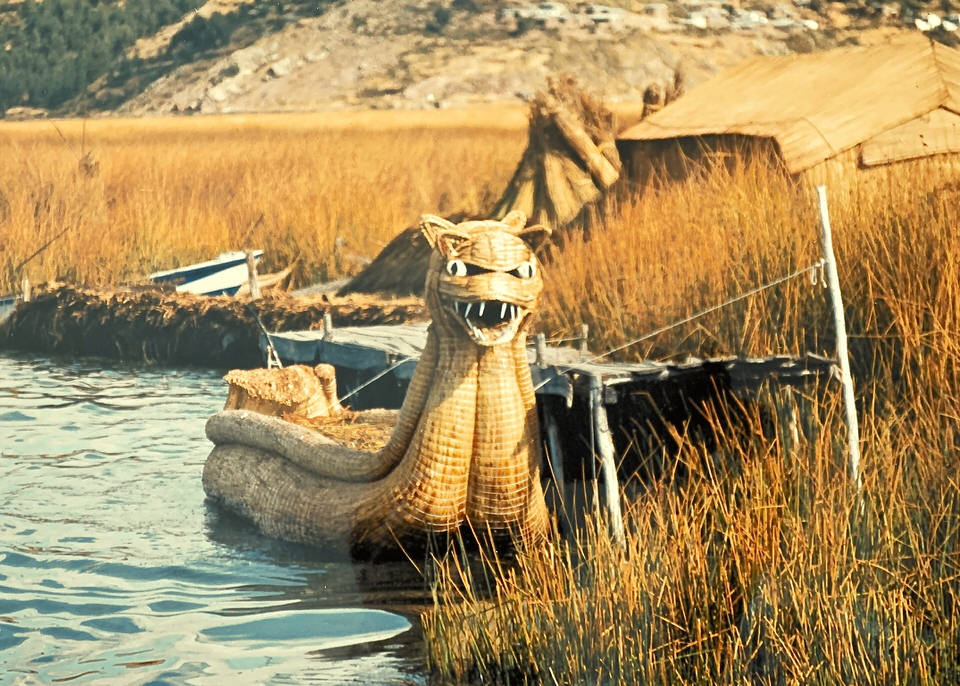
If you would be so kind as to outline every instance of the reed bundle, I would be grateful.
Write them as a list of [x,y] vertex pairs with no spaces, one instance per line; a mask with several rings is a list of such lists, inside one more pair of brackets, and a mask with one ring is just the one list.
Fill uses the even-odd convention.
[[293,365],[281,368],[264,368],[248,370],[234,369],[223,377],[229,386],[229,394],[224,409],[246,409],[268,415],[281,416],[285,413],[293,413],[307,418],[329,415],[343,410],[338,400],[334,366],[327,364],[320,364],[313,367],[302,365]]
[[386,445],[397,423],[399,410],[372,410],[356,411],[345,409],[336,413],[325,416],[307,417],[296,412],[284,413],[283,418],[291,422],[311,429],[351,449],[367,451],[378,451]]
[[547,88],[536,95],[530,106],[527,148],[519,164],[491,216],[501,217],[513,210],[521,210],[534,222],[561,229],[576,221],[584,210],[597,203],[620,176],[621,163],[615,142],[617,130],[615,117],[599,98],[579,88],[572,77],[556,77],[548,80]]
[[[621,163],[615,143],[617,129],[615,116],[599,98],[579,88],[572,77],[559,77],[548,80],[547,88],[536,95],[529,107],[528,142],[523,155],[511,179],[493,209],[482,216],[500,219],[515,210],[521,211],[532,222],[560,230],[590,223],[590,213],[620,176]],[[383,292],[401,295],[421,293],[429,259],[429,249],[417,227],[412,226],[399,233],[365,269],[351,279],[338,294]],[[462,212],[447,217],[452,221],[459,222],[469,218]]]

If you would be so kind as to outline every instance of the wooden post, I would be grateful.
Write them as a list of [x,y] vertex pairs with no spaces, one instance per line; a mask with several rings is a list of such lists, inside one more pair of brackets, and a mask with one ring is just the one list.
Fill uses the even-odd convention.
[[248,270],[249,285],[250,295],[251,299],[257,299],[261,296],[257,273],[255,258],[252,251],[246,251],[246,262]]
[[777,415],[777,435],[782,445],[784,457],[792,457],[799,446],[799,434],[797,409],[793,391],[789,385],[781,388],[771,390]]
[[30,302],[31,298],[31,288],[29,278],[24,277],[22,284],[22,296],[21,298],[24,303]]
[[552,474],[556,490],[557,500],[560,511],[558,518],[566,532],[572,532],[570,516],[571,514],[566,495],[566,482],[563,461],[563,455],[559,438],[557,423],[548,406],[544,406],[543,421]]
[[860,457],[859,423],[856,410],[854,390],[849,361],[847,345],[847,338],[841,294],[827,206],[826,189],[824,185],[818,185],[816,189],[818,194],[821,225],[821,240],[825,264],[826,275],[833,313],[836,332],[838,362],[840,366],[848,439],[849,461],[849,473],[859,491],[862,483],[859,467]]
[[608,519],[614,539],[620,546],[625,546],[625,537],[621,510],[619,485],[616,472],[615,451],[613,440],[603,399],[603,389],[601,377],[593,374],[590,378],[590,392],[596,449],[601,461],[601,476],[603,480]]
[[579,342],[579,352],[582,359],[588,355],[588,347],[589,325],[585,324],[581,324],[581,334]]
[[535,346],[536,356],[535,363],[537,366],[542,368],[546,366],[545,362],[546,352],[546,341],[545,334],[541,333],[537,333],[535,337]]
[[333,329],[332,318],[330,312],[324,312],[323,316],[324,330],[324,339],[329,339]]

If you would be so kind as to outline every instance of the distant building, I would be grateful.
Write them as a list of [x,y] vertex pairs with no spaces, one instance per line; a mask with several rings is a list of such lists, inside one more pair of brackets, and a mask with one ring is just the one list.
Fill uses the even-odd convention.
[[903,162],[927,158],[960,167],[960,51],[915,35],[883,45],[837,49],[820,53],[752,59],[695,88],[618,136],[618,148],[633,176],[642,181],[655,172],[675,178],[682,178],[695,164],[750,154],[768,155],[780,161],[788,172],[822,181],[852,172],[867,172]]

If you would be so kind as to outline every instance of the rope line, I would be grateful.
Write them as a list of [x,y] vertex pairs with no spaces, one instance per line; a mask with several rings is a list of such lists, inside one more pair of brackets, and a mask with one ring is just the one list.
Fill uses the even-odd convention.
[[417,356],[409,356],[403,358],[357,387],[337,400],[342,403],[345,400],[373,383],[394,370],[406,362],[419,359]]
[[811,265],[807,266],[736,296],[689,316],[659,328],[621,345],[570,366],[556,368],[556,372],[536,386],[534,390],[538,390],[560,375],[582,364],[589,364],[639,343],[686,324],[793,279],[811,272],[813,284],[817,282],[819,273],[819,281],[823,282],[822,270],[826,261],[822,259]]
[[273,342],[273,338],[266,328],[256,308],[251,301],[247,306],[248,311],[252,313],[261,331],[266,338],[267,342],[267,365],[268,369],[275,368],[282,368],[283,366]]
[[[562,374],[582,364],[589,364],[636,344],[688,323],[779,285],[804,274],[812,273],[812,283],[823,282],[822,273],[825,261],[822,259],[817,262],[731,298],[711,307],[657,329],[609,350],[567,367],[557,367],[554,374],[537,385],[534,390],[538,390]],[[419,356],[407,356],[399,360],[340,398],[338,402],[342,402],[407,362],[417,360]],[[253,311],[272,348],[272,343],[255,310]],[[569,340],[582,340],[576,337]],[[818,269],[820,274],[818,279]]]

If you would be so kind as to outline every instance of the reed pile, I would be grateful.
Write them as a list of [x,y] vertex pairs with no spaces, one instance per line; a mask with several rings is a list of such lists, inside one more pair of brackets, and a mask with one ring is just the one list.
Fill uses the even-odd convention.
[[580,88],[571,76],[549,78],[546,90],[538,92],[530,104],[527,146],[514,174],[490,216],[499,218],[514,210],[520,210],[534,223],[544,224],[559,229],[565,228],[593,208],[620,177],[621,163],[615,141],[618,130],[615,114],[596,96]]
[[352,449],[374,452],[384,447],[388,441],[396,425],[399,412],[395,410],[384,409],[356,411],[347,409],[327,416],[306,417],[296,413],[286,413],[282,416],[288,421],[310,428]]
[[30,302],[20,304],[10,317],[0,325],[0,347],[42,353],[103,356],[132,361],[224,367],[259,367],[264,359],[259,347],[260,330],[257,315],[269,332],[322,329],[324,314],[330,313],[334,326],[392,324],[426,319],[426,311],[421,301],[413,298],[388,300],[361,296],[334,298],[319,296],[295,298],[284,293],[265,295],[255,301],[245,297],[210,297],[163,291],[154,288],[133,290],[85,289],[67,285],[57,285],[36,293]]
[[[554,240],[562,240],[562,232],[572,228],[584,229],[597,219],[597,210],[620,175],[622,164],[616,147],[617,117],[598,97],[579,87],[571,76],[548,78],[547,87],[538,93],[529,104],[527,144],[519,163],[495,205],[476,214],[462,212],[445,218],[456,223],[469,219],[501,219],[514,210],[522,211],[531,224],[543,224],[555,230]],[[340,295],[378,292],[398,295],[421,294],[431,251],[416,224],[401,232],[359,273],[339,291]]]

